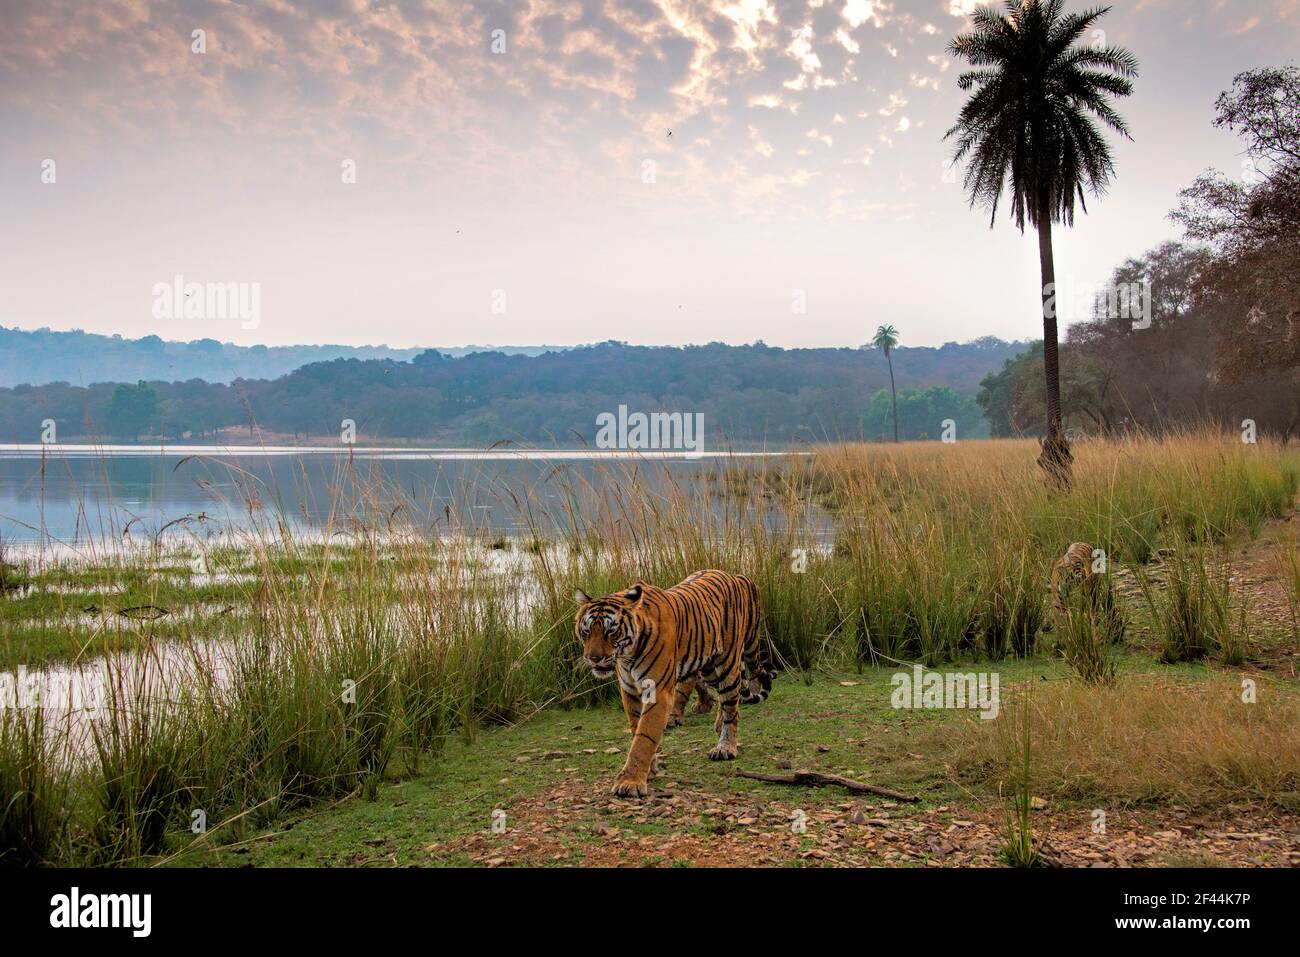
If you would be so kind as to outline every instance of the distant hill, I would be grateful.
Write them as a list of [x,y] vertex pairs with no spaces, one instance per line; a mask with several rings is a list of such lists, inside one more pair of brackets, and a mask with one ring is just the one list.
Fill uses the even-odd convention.
[[[703,413],[710,441],[781,445],[793,442],[882,437],[889,430],[881,391],[889,388],[887,365],[879,351],[855,349],[781,349],[759,344],[645,347],[611,342],[531,356],[490,350],[456,357],[430,349],[409,360],[345,358],[312,363],[276,379],[243,380],[233,385],[166,381],[154,375],[142,386],[105,383],[86,388],[57,384],[0,389],[0,442],[36,442],[44,419],[54,418],[61,441],[92,435],[127,440],[153,438],[246,442],[255,430],[288,441],[337,443],[342,419],[354,420],[359,442],[385,439],[439,445],[481,446],[503,439],[552,446],[594,442],[598,415],[619,411]],[[988,435],[988,424],[973,398],[981,380],[1026,347],[988,337],[970,343],[897,348],[893,356],[903,436],[937,438],[944,418],[955,419],[960,437]]]
[[[45,329],[25,331],[0,327],[0,386],[37,385],[61,381],[76,385],[140,380],[178,382],[200,379],[210,383],[229,383],[237,379],[274,379],[310,363],[345,358],[408,361],[423,351],[424,347],[403,349],[384,346],[309,345],[270,347],[260,345],[242,346],[206,338],[187,342],[169,341],[151,335],[136,340],[77,331],[62,332]],[[559,347],[539,346],[531,347],[503,347],[496,350],[512,354],[536,355]],[[459,356],[489,348],[474,346],[439,349],[447,355]]]

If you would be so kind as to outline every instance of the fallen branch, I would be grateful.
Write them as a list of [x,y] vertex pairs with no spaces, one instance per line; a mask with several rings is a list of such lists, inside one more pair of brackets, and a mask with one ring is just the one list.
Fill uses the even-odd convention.
[[155,605],[148,604],[119,610],[118,615],[134,620],[155,620],[170,614],[171,610]]
[[839,785],[853,791],[874,794],[905,802],[913,803],[921,801],[919,796],[908,795],[888,789],[856,781],[841,776],[813,771],[797,770],[791,775],[772,775],[737,769],[736,774],[741,777],[772,783],[814,786]]

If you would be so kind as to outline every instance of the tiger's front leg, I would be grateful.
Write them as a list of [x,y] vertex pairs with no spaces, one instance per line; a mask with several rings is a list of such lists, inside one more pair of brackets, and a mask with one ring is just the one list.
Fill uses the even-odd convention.
[[[642,701],[640,696],[630,694],[620,688],[624,710],[629,722],[629,733],[635,736],[640,718],[642,707]],[[661,756],[657,751],[653,758],[649,776],[653,777],[658,776],[662,769]]]
[[[674,704],[667,722],[667,727],[672,728],[680,725],[686,705],[690,698],[692,693],[697,687],[697,677],[693,675],[679,681],[676,686],[674,698]],[[703,693],[703,684],[699,683],[698,688]]]
[[630,694],[625,690],[620,688],[621,697],[626,716],[629,723],[629,733],[635,735],[640,717],[642,708],[641,698],[637,695]]
[[719,696],[719,707],[714,730],[720,735],[717,744],[708,754],[709,760],[732,760],[736,758],[738,746],[738,724],[740,693],[742,682],[742,675],[738,661],[714,684]]
[[659,746],[671,709],[671,703],[674,699],[674,688],[657,688],[653,701],[643,702],[642,707],[627,760],[613,785],[612,792],[618,797],[645,797],[648,793],[648,778],[654,765]]

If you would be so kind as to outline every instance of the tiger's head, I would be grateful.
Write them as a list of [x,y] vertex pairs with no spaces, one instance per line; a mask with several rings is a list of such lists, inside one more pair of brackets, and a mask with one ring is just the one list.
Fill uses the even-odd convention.
[[639,612],[644,596],[644,585],[639,581],[625,591],[593,599],[579,588],[574,595],[579,607],[575,620],[575,633],[579,641],[583,643],[585,660],[595,675],[601,678],[608,677],[613,673],[617,657],[629,654],[642,630],[641,616]]

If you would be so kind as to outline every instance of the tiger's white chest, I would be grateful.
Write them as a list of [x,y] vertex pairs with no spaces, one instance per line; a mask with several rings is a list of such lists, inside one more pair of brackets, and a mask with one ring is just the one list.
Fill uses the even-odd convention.
[[646,682],[652,681],[644,673],[644,671],[633,667],[631,662],[620,656],[616,661],[616,671],[621,689],[627,694],[638,696],[643,694]]

